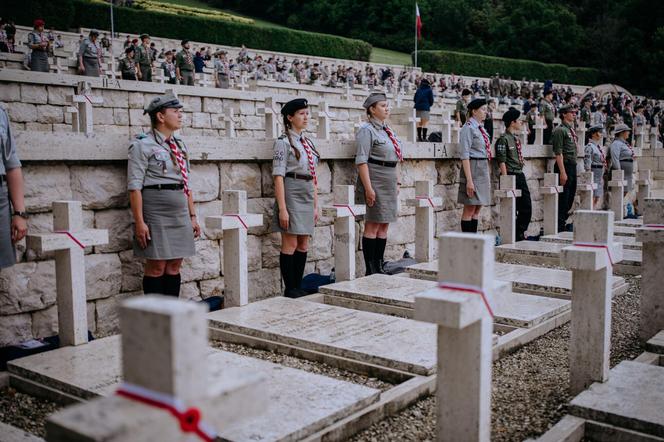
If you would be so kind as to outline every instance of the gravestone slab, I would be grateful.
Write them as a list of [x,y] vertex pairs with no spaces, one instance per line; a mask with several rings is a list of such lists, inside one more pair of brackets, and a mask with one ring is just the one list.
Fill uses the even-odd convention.
[[664,355],[664,330],[659,332],[646,342],[646,351],[650,352]]
[[643,219],[641,216],[640,218],[634,219],[624,219],[620,221],[618,221],[614,222],[615,226],[630,227],[641,227],[643,224]]
[[570,413],[576,416],[661,437],[664,437],[664,414],[663,409],[664,387],[664,367],[630,361],[623,361],[611,370],[608,381],[601,383],[594,383],[587,389],[574,398],[570,404]]
[[302,300],[277,297],[249,304],[241,308],[225,309],[208,314],[209,327],[222,330],[270,340],[311,350],[420,375],[432,375],[436,368],[436,326],[407,319],[360,311]]
[[[392,305],[409,309],[413,309],[417,295],[437,286],[438,282],[403,278],[396,278],[390,275],[377,274],[351,281],[341,282],[320,287],[320,292],[329,295],[352,299],[358,299],[369,302]],[[493,299],[494,322],[501,324],[527,328],[540,323],[569,309],[569,301],[515,293],[511,292],[511,284],[504,281],[494,280]]]
[[[243,421],[241,425],[223,428],[220,435],[231,440],[296,440],[307,436],[377,401],[381,392],[377,390],[311,373],[224,351],[210,350],[207,360],[211,378],[217,378],[225,370],[251,371],[263,375],[266,379],[265,399],[268,403],[267,409],[260,415]],[[112,395],[121,382],[120,336],[113,336],[92,341],[84,346],[66,347],[16,360],[9,363],[10,374],[83,399]]]
[[635,236],[636,232],[636,228],[639,226],[628,226],[615,224],[614,229],[614,236]]
[[44,439],[38,437],[28,432],[23,430],[4,423],[0,421],[0,441],[5,442],[44,442]]
[[[494,266],[494,277],[498,280],[507,281],[512,283],[513,290],[524,293],[542,296],[547,296],[566,299],[570,299],[571,295],[572,273],[567,270],[552,269],[515,264],[511,264],[496,262]],[[421,263],[406,268],[414,277],[431,280],[435,279],[438,271],[438,264],[436,260],[428,263]],[[621,276],[613,276],[613,296],[625,293],[629,286]]]
[[[573,232],[560,232],[553,235],[545,235],[540,237],[540,241],[549,242],[569,244],[573,243]],[[636,237],[632,236],[615,236],[613,241],[618,242],[623,244],[623,250],[642,250],[642,243],[636,241]]]

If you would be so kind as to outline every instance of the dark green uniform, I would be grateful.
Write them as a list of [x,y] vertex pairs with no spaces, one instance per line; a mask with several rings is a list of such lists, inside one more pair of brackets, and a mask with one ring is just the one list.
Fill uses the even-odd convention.
[[176,58],[176,67],[179,68],[181,77],[182,77],[181,84],[194,86],[194,67],[193,58],[189,50],[184,49],[177,53]]
[[141,72],[141,81],[152,81],[152,64],[153,60],[152,55],[150,48],[143,45],[139,45],[136,51],[136,61],[139,65]]
[[455,113],[458,112],[460,116],[460,122],[461,124],[465,124],[467,111],[467,106],[466,102],[462,99],[459,99],[456,104]]
[[531,198],[525,175],[523,172],[523,158],[521,153],[521,147],[520,140],[515,136],[511,132],[507,131],[498,138],[495,145],[496,149],[496,161],[499,163],[505,163],[508,175],[515,175],[516,189],[521,190],[521,196],[516,198],[516,240],[520,241],[525,239],[525,234],[530,224],[532,213],[532,205]]
[[[563,155],[564,168],[568,178],[563,188],[563,192],[559,194],[558,207],[558,231],[564,231],[568,214],[572,207],[575,196],[577,184],[577,173],[576,169],[577,151],[577,144],[578,140],[574,129],[565,123],[556,127],[552,135],[552,142],[554,155]],[[557,162],[554,168],[554,172],[560,174]]]
[[546,100],[542,99],[540,106],[541,107],[540,111],[545,120],[546,126],[543,132],[543,144],[551,144],[551,136],[553,129],[553,121],[555,117],[555,111],[552,103],[551,103]]
[[127,57],[120,59],[119,64],[119,69],[121,73],[122,79],[131,80],[136,80],[136,64],[134,60]]

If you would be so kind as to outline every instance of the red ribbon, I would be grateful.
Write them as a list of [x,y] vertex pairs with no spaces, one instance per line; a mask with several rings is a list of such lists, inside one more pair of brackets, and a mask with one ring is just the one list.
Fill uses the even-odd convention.
[[90,98],[85,94],[83,94],[83,95],[88,102],[92,105],[93,105],[93,104]]
[[338,205],[336,204],[332,206],[335,207],[347,208],[349,210],[353,217],[355,217],[357,216],[352,209],[350,205]]
[[488,311],[492,318],[495,316],[486,297],[484,290],[477,286],[448,282],[443,281],[439,283],[438,288],[459,291],[468,293],[472,293],[480,295]]
[[653,228],[660,229],[664,229],[664,224],[646,224],[642,227]]
[[435,208],[435,206],[431,198],[432,197],[426,196],[415,196],[416,199],[421,200],[426,199],[429,203],[432,208]]
[[243,219],[239,214],[225,214],[222,216],[226,216],[233,217],[237,218],[244,227],[247,231],[248,230],[248,226],[247,225]]
[[83,243],[76,238],[73,234],[67,231],[57,231],[54,233],[64,234],[66,235],[73,241],[83,249],[87,248],[86,247]]
[[509,191],[513,196],[515,199],[518,198],[515,192],[515,190],[511,189]]
[[612,267],[614,264],[608,245],[604,244],[581,243],[573,243],[574,246],[586,247],[595,248],[601,248],[606,250],[608,258]]

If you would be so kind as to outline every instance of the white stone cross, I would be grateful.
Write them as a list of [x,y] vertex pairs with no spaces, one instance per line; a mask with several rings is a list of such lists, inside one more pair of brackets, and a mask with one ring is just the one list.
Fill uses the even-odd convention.
[[640,301],[640,339],[645,342],[661,330],[664,330],[664,304],[662,294],[662,288],[664,284],[664,273],[661,266],[664,261],[664,198],[646,198],[640,207],[643,212],[643,227],[636,230],[636,241],[642,242],[642,271]]
[[407,126],[407,141],[414,142],[417,140],[417,124],[420,119],[416,115],[416,111],[413,107],[413,109],[408,109],[397,111],[397,115],[401,115],[402,117],[399,121],[399,123]]
[[249,228],[263,225],[263,214],[247,214],[247,200],[246,191],[228,190],[223,192],[222,200],[223,216],[209,216],[205,218],[205,224],[207,229],[219,231],[223,231],[223,245],[224,293],[225,305],[231,307],[242,306],[248,304],[248,265],[247,242],[247,232]]
[[456,122],[451,118],[449,111],[443,111],[441,135],[442,139],[442,143],[452,143],[452,127],[456,126]]
[[534,145],[543,145],[544,143],[543,139],[544,135],[544,129],[547,128],[543,117],[538,115],[535,120],[534,131],[535,129],[535,136]]
[[577,156],[583,156],[585,151],[585,138],[587,130],[585,122],[580,121],[575,131],[577,138]]
[[404,91],[400,90],[399,91],[396,95],[395,100],[397,109],[398,108],[400,108],[402,104],[403,100],[403,92]]
[[516,190],[516,177],[513,175],[501,175],[499,184],[501,188],[495,192],[497,198],[499,198],[499,226],[501,238],[501,244],[510,244],[516,242],[516,198],[521,196],[521,190]]
[[572,270],[572,312],[570,334],[570,389],[573,396],[579,393],[595,382],[603,382],[608,379],[611,327],[612,272],[614,265],[622,260],[622,244],[613,242],[614,222],[614,214],[609,211],[593,211],[577,210],[575,214],[573,245],[563,249],[560,254],[561,266]]
[[320,101],[318,105],[318,111],[317,115],[318,119],[317,138],[326,140],[330,138],[331,118],[335,118],[335,114],[330,112],[328,103],[324,101]]
[[650,148],[653,149],[658,148],[658,139],[659,135],[658,128],[656,127],[652,127],[650,133]]
[[52,442],[83,440],[94,442],[147,441],[177,442],[185,440],[204,440],[194,431],[199,430],[211,440],[217,440],[217,431],[265,410],[265,401],[261,398],[264,379],[259,375],[246,370],[226,369],[217,377],[212,377],[206,360],[210,352],[207,341],[206,307],[202,304],[153,295],[135,297],[124,302],[120,309],[120,318],[123,382],[115,394],[72,406],[53,414],[46,423],[47,441]]
[[108,230],[86,229],[83,226],[82,206],[80,201],[56,201],[52,203],[53,213],[53,233],[28,235],[26,244],[27,248],[42,252],[55,251],[56,285],[58,316],[58,326],[60,341],[63,346],[84,344],[88,342],[88,328],[87,317],[84,251],[86,247],[108,243]]
[[198,86],[203,87],[213,87],[214,85],[214,80],[212,79],[212,75],[203,72],[198,74],[198,80],[197,82]]
[[635,139],[634,146],[636,148],[643,149],[644,147],[646,135],[645,126],[640,124],[634,132]]
[[353,185],[335,185],[333,194],[334,202],[333,206],[323,207],[322,212],[323,216],[330,216],[335,218],[334,225],[334,256],[336,281],[346,281],[355,279],[356,273],[356,268],[355,255],[357,246],[355,226],[356,216],[365,214],[367,208],[363,205],[354,205],[354,198],[355,191]]
[[346,86],[344,94],[344,98],[349,101],[351,101],[354,99],[352,91],[350,87]]
[[558,203],[559,193],[563,191],[563,186],[558,185],[558,173],[544,173],[543,184],[539,189],[543,199],[543,224],[544,234],[547,235],[556,234],[558,226]]
[[520,131],[517,135],[519,138],[522,146],[524,146],[524,150],[528,142],[528,128],[526,124],[523,124]]
[[82,132],[87,136],[93,134],[93,105],[103,103],[103,97],[91,95],[91,84],[83,81],[78,83],[77,89],[78,93],[77,94],[66,97],[67,103],[76,106],[78,110],[77,114],[77,118],[74,118],[74,114],[72,114],[72,125],[78,125],[78,131],[74,130],[74,132]]
[[652,175],[650,170],[638,170],[638,179],[636,180],[637,190],[637,199],[638,205],[640,209],[644,206],[646,198],[650,198],[652,179]]
[[280,111],[274,106],[277,105],[276,100],[272,97],[266,97],[264,101],[264,106],[257,109],[259,115],[264,115],[265,123],[265,137],[269,139],[279,137],[279,119]]
[[451,136],[452,138],[451,142],[453,143],[457,143],[458,144],[460,139],[460,135],[461,127],[457,125],[459,124],[454,124],[452,127],[452,132]]
[[441,206],[443,202],[441,197],[434,197],[433,181],[415,181],[415,197],[406,201],[407,206],[416,208],[415,250],[415,259],[419,262],[428,262],[434,260],[434,246],[435,226],[434,211],[435,207]]
[[624,170],[611,170],[611,179],[608,183],[609,191],[610,209],[614,212],[616,221],[622,221],[624,216],[624,188],[627,184],[627,182],[624,178]]
[[240,80],[239,82],[235,81],[235,87],[243,92],[249,87],[247,80],[247,76],[246,72],[242,72],[240,75]]
[[578,179],[577,191],[579,194],[580,199],[579,210],[593,210],[593,200],[594,190],[597,189],[597,185],[594,181],[593,171],[589,171],[580,173]]
[[[489,442],[491,426],[492,335],[493,323],[491,307],[494,270],[494,238],[488,235],[449,232],[441,235],[439,245],[439,286],[415,296],[415,320],[438,324],[437,352],[438,357],[436,394],[437,398],[437,415],[436,440],[440,442],[475,441]],[[463,254],[453,253],[463,249]]]
[[224,123],[225,133],[226,137],[231,138],[237,138],[236,129],[236,124],[239,122],[235,115],[235,110],[231,107],[229,107],[224,110],[223,114],[218,119]]

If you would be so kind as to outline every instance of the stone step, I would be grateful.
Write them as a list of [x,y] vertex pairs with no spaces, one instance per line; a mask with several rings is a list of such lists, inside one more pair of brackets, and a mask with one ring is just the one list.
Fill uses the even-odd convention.
[[[540,237],[540,241],[547,242],[566,244],[572,244],[573,240],[573,232],[561,232],[554,235],[545,235]],[[642,243],[636,241],[635,237],[629,236],[615,236],[614,238],[615,242],[619,242],[623,244],[623,250],[642,250]]]

